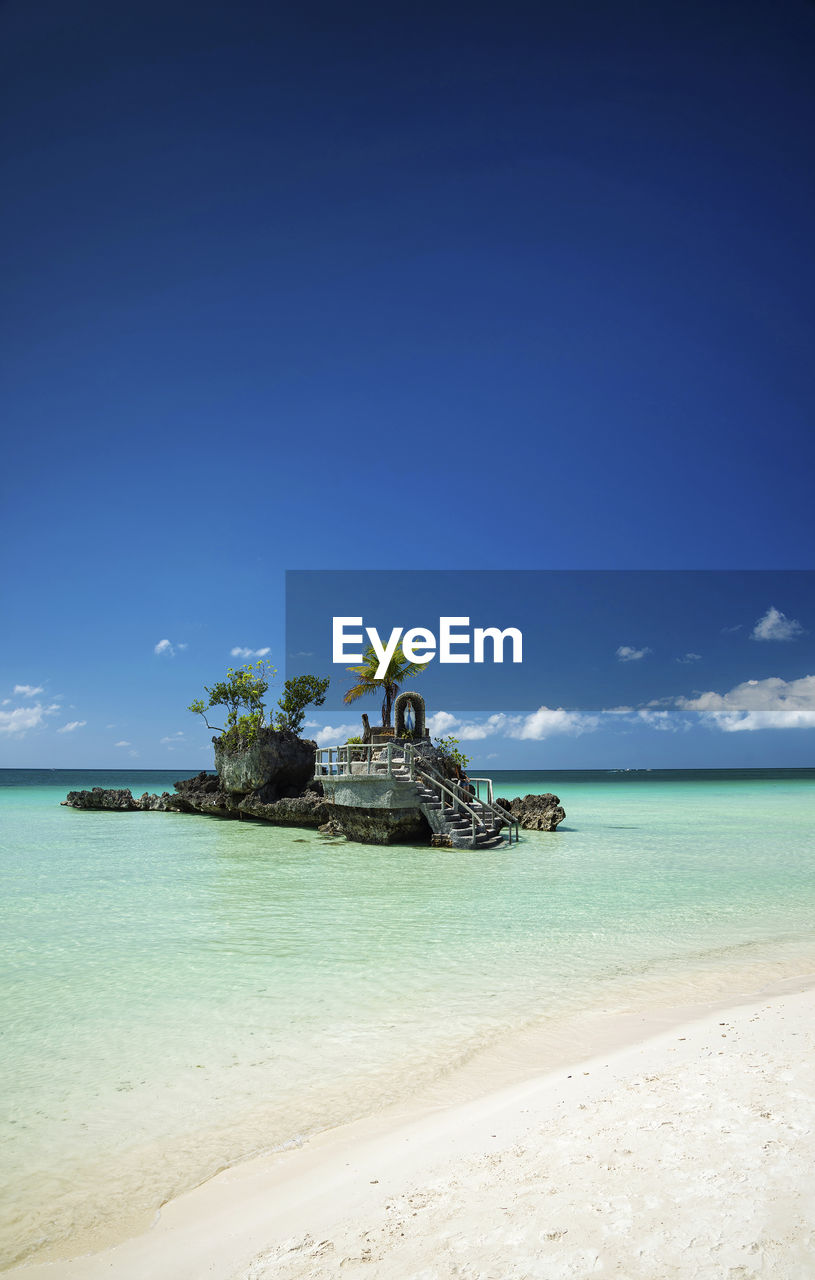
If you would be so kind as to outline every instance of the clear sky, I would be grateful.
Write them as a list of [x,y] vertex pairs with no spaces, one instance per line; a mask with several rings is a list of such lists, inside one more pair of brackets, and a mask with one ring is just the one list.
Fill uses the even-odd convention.
[[[0,80],[3,84],[2,555],[3,626],[0,641],[0,766],[208,765],[208,735],[183,708],[244,649],[264,650],[283,667],[284,570],[296,568],[810,569],[813,522],[815,4],[733,2],[428,4],[106,3],[7,0],[0,10]],[[601,730],[565,732],[539,739],[498,736],[483,747],[494,765],[684,764],[696,733],[632,727],[634,745]],[[815,696],[796,683],[800,727],[699,728],[697,763],[814,764]],[[802,627],[788,640],[744,643],[761,659],[752,678],[798,681],[815,673],[810,626],[798,607],[775,595],[739,622],[747,638],[771,606]],[[726,697],[739,684],[735,670],[706,689],[697,675],[687,688]],[[652,646],[620,625],[620,646]]]

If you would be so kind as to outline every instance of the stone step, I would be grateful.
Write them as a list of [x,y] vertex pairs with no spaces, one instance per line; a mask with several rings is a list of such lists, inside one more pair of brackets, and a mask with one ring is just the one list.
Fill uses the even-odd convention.
[[489,836],[482,836],[478,835],[474,845],[471,837],[464,837],[456,833],[452,833],[451,837],[454,847],[467,848],[472,848],[480,850],[484,850],[499,847],[505,843],[503,835]]
[[497,835],[487,839],[478,841],[476,847],[480,849],[490,849],[499,847],[506,844],[506,841],[503,835]]

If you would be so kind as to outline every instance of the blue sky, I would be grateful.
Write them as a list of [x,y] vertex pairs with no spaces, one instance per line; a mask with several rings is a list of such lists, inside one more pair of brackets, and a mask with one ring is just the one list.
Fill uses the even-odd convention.
[[[815,262],[810,244],[815,198],[815,6],[809,3],[530,4],[284,7],[254,4],[11,3],[0,11],[0,67],[5,87],[2,362],[4,433],[0,765],[193,767],[208,762],[208,736],[183,707],[230,663],[232,648],[263,649],[282,667],[285,569],[808,569],[812,563]],[[813,763],[811,728],[716,729],[715,719],[691,731],[630,726],[486,743],[495,765]],[[754,679],[802,680],[813,672],[811,628],[799,607],[774,594],[738,621],[747,636],[771,605],[802,626],[795,639],[747,643],[731,673],[688,686],[723,697],[738,686],[743,656],[755,655]],[[631,634],[621,617],[620,646],[663,648]]]

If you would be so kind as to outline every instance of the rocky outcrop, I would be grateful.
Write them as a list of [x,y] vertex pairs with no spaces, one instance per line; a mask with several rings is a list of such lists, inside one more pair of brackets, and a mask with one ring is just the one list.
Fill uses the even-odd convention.
[[175,794],[169,797],[169,808],[177,812],[200,813],[216,816],[229,817],[232,809],[236,809],[242,797],[238,795],[232,796],[222,787],[219,775],[202,772],[192,778],[174,782]]
[[325,800],[317,783],[299,795],[282,797],[272,802],[264,802],[255,792],[245,795],[225,790],[218,775],[202,772],[192,778],[175,782],[175,794],[165,792],[160,795],[145,793],[136,800],[127,789],[107,790],[97,787],[89,791],[70,792],[63,804],[70,807],[89,810],[148,811],[169,811],[205,815],[238,820],[252,819],[282,826],[317,828],[331,818],[331,807]]
[[431,831],[426,818],[419,808],[402,808],[396,809],[353,807],[337,805],[331,808],[330,830],[325,834],[341,834],[351,841],[368,844],[386,845],[400,843],[429,844]]
[[256,739],[250,746],[234,748],[225,745],[222,738],[213,738],[216,767],[223,790],[240,795],[254,794],[261,801],[268,804],[284,797],[294,797],[302,794],[313,778],[316,747],[315,741],[301,739],[293,732],[264,728],[259,731]]
[[557,796],[551,793],[539,795],[530,794],[512,799],[496,798],[496,804],[508,810],[518,822],[520,827],[527,830],[555,831],[566,815]]
[[136,811],[142,808],[141,802],[134,800],[130,789],[106,789],[95,787],[91,790],[73,791],[68,793],[66,800],[61,804],[80,809],[91,809],[115,811]]
[[[326,783],[327,795],[313,775],[316,744],[290,733],[263,729],[254,744],[241,750],[230,749],[215,738],[217,773],[203,772],[175,783],[175,793],[133,795],[127,789],[101,789],[70,792],[63,804],[78,809],[128,812],[150,811],[198,814],[234,820],[252,820],[280,826],[320,829],[327,835],[341,835],[352,841],[375,844],[428,843],[435,831],[437,845],[448,848],[449,832],[437,832],[434,818],[418,806],[416,786],[425,784],[417,773],[418,783],[408,780],[406,769],[387,778],[349,777]],[[565,816],[557,796],[550,794],[497,801],[526,829],[554,831]],[[444,780],[466,782],[459,765],[425,738],[412,744],[421,765]],[[392,742],[394,762],[399,761],[401,741]],[[380,786],[371,791],[377,780],[387,785],[385,794]]]
[[342,829],[340,825],[336,820],[332,818],[320,826],[318,830],[320,834],[339,837],[343,835]]
[[332,813],[332,807],[318,792],[309,790],[297,797],[283,797],[271,803],[264,803],[253,796],[244,798],[238,806],[239,815],[283,826],[318,828],[329,821]]
[[135,804],[140,810],[167,811],[173,808],[174,796],[165,792],[160,795],[150,794],[144,792]]

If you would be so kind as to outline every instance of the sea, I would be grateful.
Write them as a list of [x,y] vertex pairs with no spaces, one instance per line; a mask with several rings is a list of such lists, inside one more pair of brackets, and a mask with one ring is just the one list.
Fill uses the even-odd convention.
[[160,792],[196,772],[0,770],[0,870],[2,885],[0,1024],[0,1266],[77,1254],[148,1227],[164,1202],[252,1155],[300,1145],[317,1132],[425,1097],[443,1098],[470,1064],[507,1061],[505,1049],[524,1036],[543,1066],[568,1043],[571,1022],[597,1011],[610,1013],[742,997],[783,979],[815,974],[815,769],[746,770],[492,773],[499,797],[551,791],[560,796],[567,818],[555,833],[524,832],[519,844],[489,852],[409,846],[364,846],[311,831],[169,813],[80,812],[60,805],[68,790],[96,786]]

